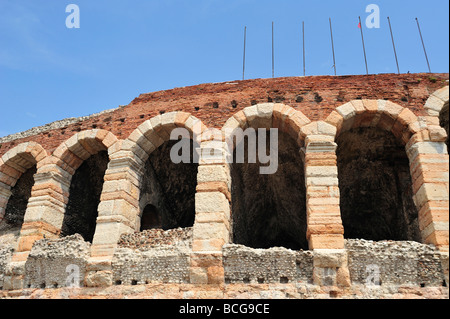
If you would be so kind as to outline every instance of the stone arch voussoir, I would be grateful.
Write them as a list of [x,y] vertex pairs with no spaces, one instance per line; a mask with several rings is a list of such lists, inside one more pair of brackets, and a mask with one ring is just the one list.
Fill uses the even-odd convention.
[[341,133],[356,127],[376,127],[390,132],[405,144],[408,143],[412,136],[422,131],[427,129],[426,127],[412,111],[388,100],[353,100],[338,107],[326,118],[325,122],[336,127],[336,137]]
[[301,147],[304,143],[304,136],[301,131],[302,127],[311,123],[311,120],[302,113],[285,104],[277,103],[263,103],[244,108],[229,118],[222,128],[225,136],[225,140],[228,141],[235,133],[238,128],[244,130],[248,128],[264,128],[268,129],[273,128],[277,128],[291,136]]
[[446,86],[432,93],[425,103],[424,108],[429,116],[434,116],[439,117],[439,114],[442,109],[447,103],[448,106],[449,100],[449,86]]

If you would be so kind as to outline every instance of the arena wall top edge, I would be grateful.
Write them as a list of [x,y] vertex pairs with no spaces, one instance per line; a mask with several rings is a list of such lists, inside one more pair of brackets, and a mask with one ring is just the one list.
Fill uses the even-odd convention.
[[33,141],[38,143],[51,154],[60,144],[76,133],[84,130],[99,129],[108,130],[120,139],[124,139],[144,121],[160,114],[176,111],[184,111],[198,118],[208,127],[220,128],[233,115],[244,108],[258,103],[275,102],[286,104],[300,111],[312,121],[323,120],[336,108],[352,100],[361,99],[386,99],[409,109],[417,116],[427,116],[423,106],[433,92],[448,85],[449,73],[411,73],[406,74],[387,74],[365,75],[289,77],[210,83],[149,93],[141,94],[127,105],[88,116],[66,119],[0,138],[0,157],[10,149],[24,142]]

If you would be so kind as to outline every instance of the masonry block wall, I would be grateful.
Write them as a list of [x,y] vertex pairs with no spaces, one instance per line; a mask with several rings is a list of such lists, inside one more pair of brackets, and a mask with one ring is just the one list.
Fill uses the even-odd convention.
[[[82,287],[105,287],[124,284],[138,285],[161,282],[190,285],[194,297],[219,286],[219,297],[232,296],[233,284],[280,282],[349,289],[361,282],[362,250],[371,253],[372,245],[357,240],[372,240],[382,246],[384,240],[398,241],[399,250],[414,246],[413,256],[431,265],[433,276],[423,281],[436,286],[448,283],[449,160],[448,153],[448,74],[381,74],[366,76],[330,76],[263,79],[200,85],[140,95],[128,105],[88,117],[65,120],[0,139],[0,251],[5,251],[0,260],[0,286],[5,291],[32,288],[47,288],[51,272],[55,272],[54,288],[62,286],[64,269],[45,262],[45,257],[52,253],[62,260],[80,260],[82,265]],[[230,162],[239,144],[233,137],[238,130],[248,128],[269,130],[278,128],[280,151],[278,171],[271,176],[256,175],[255,164]],[[190,166],[171,166],[167,163],[172,134],[178,128],[187,128],[190,150],[200,152],[200,162]],[[150,229],[165,227],[192,227],[180,244]],[[61,239],[73,237],[84,249],[71,257],[57,249],[74,246]],[[125,237],[143,231],[142,241],[156,244],[123,247]],[[261,263],[273,264],[278,258],[281,262],[266,276],[261,273]],[[81,198],[89,185],[89,208]],[[202,156],[212,151],[220,155],[209,161]],[[40,267],[46,271],[46,279],[39,278]],[[245,260],[244,269],[239,269],[237,260]],[[144,270],[132,272],[133,265]],[[420,247],[431,253],[420,254]],[[54,250],[45,252],[47,245]]]

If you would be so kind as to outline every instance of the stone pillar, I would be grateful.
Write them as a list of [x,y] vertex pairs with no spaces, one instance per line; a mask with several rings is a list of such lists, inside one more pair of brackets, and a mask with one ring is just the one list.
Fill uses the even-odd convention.
[[423,242],[429,244],[434,244],[440,251],[448,253],[449,247],[449,156],[444,142],[425,140],[419,140],[414,136],[406,146],[406,150],[410,163],[410,167],[413,185],[413,198],[419,212],[419,226],[422,236]]
[[105,180],[98,210],[98,214],[96,228],[91,248],[91,256],[89,260],[87,268],[86,281],[86,286],[99,286],[103,287],[112,285],[112,259],[121,235],[125,233],[133,233],[136,229],[136,224],[139,217],[139,180],[143,165],[143,160],[127,149],[126,141],[118,141],[110,150],[110,161],[107,169],[105,173]]
[[[200,144],[200,160],[198,170],[197,191],[195,199],[195,208],[196,214],[193,233],[193,244],[191,259],[190,281],[194,284],[224,284],[224,270],[222,256],[222,248],[224,244],[229,243],[231,234],[230,225],[230,177],[229,166],[226,162],[226,150],[225,143],[220,139],[214,141],[203,140]],[[223,135],[219,130],[218,134]]]
[[302,128],[302,133],[306,135],[305,142],[305,148],[301,150],[304,154],[305,176],[307,199],[307,237],[310,249],[314,251],[314,265],[313,278],[315,283],[320,285],[349,286],[350,280],[347,262],[347,254],[344,246],[343,227],[340,213],[338,175],[336,152],[337,143],[334,143],[335,127],[324,122],[314,122]]

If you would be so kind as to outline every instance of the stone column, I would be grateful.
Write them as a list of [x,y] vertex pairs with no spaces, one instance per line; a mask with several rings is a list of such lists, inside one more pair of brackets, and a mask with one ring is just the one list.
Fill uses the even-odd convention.
[[410,167],[413,185],[414,200],[419,212],[419,226],[424,243],[433,244],[441,251],[448,253],[449,241],[449,158],[444,142],[430,141],[425,140],[420,141],[414,136],[406,146],[406,150],[410,163]]
[[125,233],[131,233],[135,231],[137,220],[139,217],[139,180],[143,165],[143,161],[128,149],[126,141],[118,141],[114,146],[110,148],[110,161],[107,169],[105,173],[105,179],[98,209],[98,214],[95,232],[91,248],[91,256],[87,267],[86,286],[101,286],[103,287],[112,285],[112,259],[121,235]]
[[222,256],[222,249],[223,245],[230,242],[230,238],[231,232],[230,227],[230,169],[226,159],[227,150],[222,138],[222,131],[216,132],[216,140],[211,140],[204,136],[200,143],[200,157],[197,180],[197,191],[195,199],[195,208],[196,214],[193,235],[193,244],[191,259],[190,281],[194,284],[224,284],[224,270]]
[[334,143],[335,127],[324,122],[314,122],[303,127],[302,132],[305,136],[305,148],[301,150],[304,154],[305,176],[307,199],[307,237],[310,248],[314,253],[314,265],[313,278],[315,283],[320,285],[343,286],[350,286],[350,281],[347,260],[347,253],[344,246],[343,227],[340,213],[338,176],[336,152],[337,143]]

